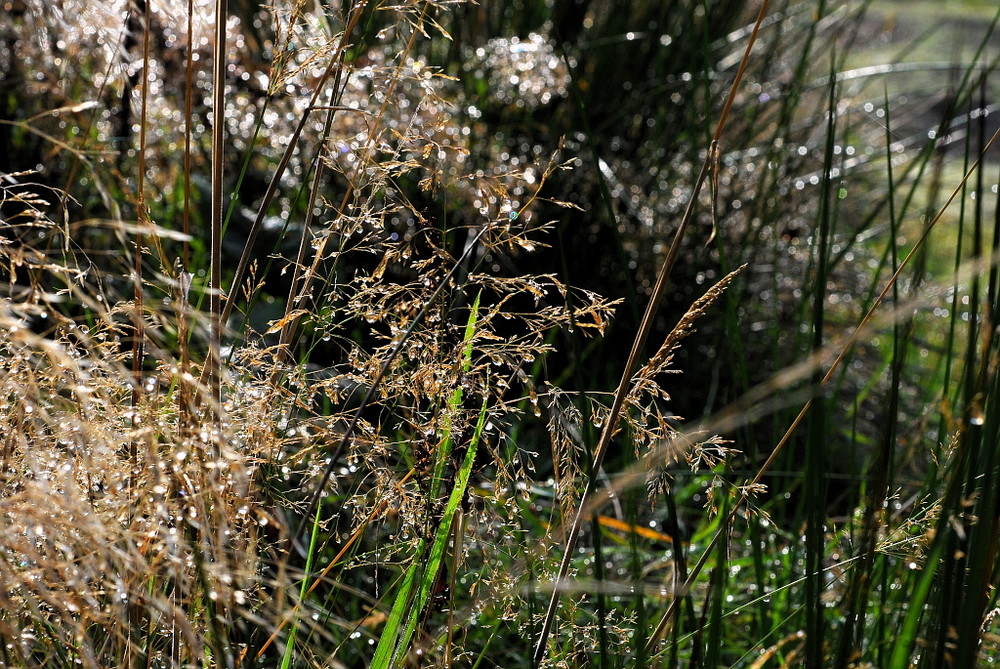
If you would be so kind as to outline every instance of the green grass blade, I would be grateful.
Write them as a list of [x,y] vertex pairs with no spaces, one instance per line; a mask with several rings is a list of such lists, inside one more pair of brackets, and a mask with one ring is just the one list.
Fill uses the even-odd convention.
[[[298,616],[307,593],[308,583],[308,578],[303,578],[300,587],[299,600],[300,604],[295,610],[295,617],[292,622],[282,659],[281,669],[289,669],[294,655],[295,640],[298,629]],[[318,537],[320,532],[319,521],[321,514],[322,502],[317,507],[311,534],[309,548],[306,558],[306,564],[304,574],[308,575],[312,573],[312,565]]]
[[488,402],[484,399],[476,429],[461,466],[458,472],[442,518],[437,530],[415,605],[410,608],[410,616],[398,649],[404,650],[408,645],[424,607],[429,599],[447,544],[456,510],[464,497],[475,459],[477,449],[486,421]]
[[[408,571],[384,630],[371,665],[372,669],[386,669],[397,666],[414,633],[417,623],[430,596],[448,541],[454,515],[465,494],[475,459],[478,444],[485,426],[488,402],[484,399],[476,429],[459,470],[427,559],[422,559],[423,543]],[[414,601],[409,598],[417,579],[417,575],[421,571],[419,590]],[[407,618],[406,625],[397,641],[400,623],[405,614]]]
[[[425,543],[421,543],[394,604],[371,666],[375,669],[381,669],[396,666],[396,662],[408,645],[434,585],[447,544],[455,512],[464,497],[475,459],[477,447],[486,423],[488,401],[484,398],[475,431],[455,480],[453,487],[432,544],[429,558],[425,561],[423,557]],[[471,308],[463,339],[462,368],[467,371],[470,367],[480,299],[478,294]],[[451,447],[450,418],[445,424],[446,434],[438,453],[436,462],[431,499],[435,498],[444,477],[444,468],[450,457]],[[459,408],[463,394],[462,387],[457,387],[449,399],[449,410],[453,412]],[[421,570],[419,590],[414,601],[409,598]],[[403,615],[407,616],[406,626],[397,642],[396,638]]]
[[[444,479],[444,472],[450,458],[452,447],[451,430],[453,418],[460,409],[464,393],[463,389],[460,385],[453,390],[448,402],[448,411],[442,420],[444,437],[435,457],[435,464],[429,500],[436,500],[440,493],[440,487]],[[477,295],[471,307],[463,338],[462,361],[462,370],[467,373],[471,367],[471,357],[481,295]]]
[[946,542],[940,540],[935,543],[935,547],[923,567],[923,572],[909,599],[908,609],[900,631],[895,642],[889,664],[887,669],[908,669],[911,665],[909,660],[917,639],[917,634],[924,607],[930,594],[935,578],[935,570],[945,550]]
[[406,645],[401,643],[397,645],[396,641],[401,621],[411,605],[411,595],[419,567],[420,561],[419,557],[423,552],[425,544],[421,541],[420,546],[402,584],[394,602],[393,608],[382,631],[381,637],[371,664],[371,669],[388,669],[392,664],[393,658],[398,648]]

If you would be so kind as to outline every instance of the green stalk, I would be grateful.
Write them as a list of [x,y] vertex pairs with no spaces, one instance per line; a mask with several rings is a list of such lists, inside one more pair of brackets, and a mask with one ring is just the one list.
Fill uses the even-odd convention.
[[[420,618],[429,599],[447,546],[454,516],[465,494],[474,462],[478,444],[486,423],[488,401],[484,399],[474,434],[458,472],[444,512],[428,554],[426,556],[427,541],[421,541],[399,592],[370,666],[374,669],[387,669],[400,666]],[[408,616],[405,627],[399,628],[404,615]],[[419,584],[419,589],[411,600],[412,590]]]
[[[822,669],[826,626],[824,606],[822,599],[827,477],[826,451],[830,436],[821,373],[818,368],[813,377],[816,393],[813,397],[813,410],[809,419],[804,478],[804,502],[806,509],[805,609],[806,627],[806,665],[812,669]],[[816,253],[812,321],[812,351],[817,355],[824,347],[824,326],[830,241],[832,234],[832,218],[831,203],[832,195],[831,172],[833,164],[837,114],[837,89],[836,78],[831,71],[827,113],[826,143],[821,184],[818,235],[819,243]],[[823,2],[818,13],[823,13]]]
[[304,576],[300,585],[299,604],[294,611],[294,615],[282,658],[281,669],[289,669],[294,656],[294,649],[298,628],[299,614],[307,596],[308,576],[311,572],[320,528],[319,523],[321,513],[322,503],[317,504],[310,540],[309,548],[307,552]]
[[[427,539],[420,540],[390,613],[371,664],[372,669],[388,669],[396,666],[404,655],[435,584],[447,544],[456,510],[464,497],[475,459],[476,450],[486,423],[488,400],[484,398],[475,430],[455,479],[449,498],[428,551]],[[437,455],[428,503],[434,504],[444,479],[444,469],[451,455],[452,420],[450,416],[444,421],[445,434]],[[476,329],[480,299],[478,294],[471,308],[463,339],[462,362],[463,372],[471,368],[474,336]],[[449,399],[448,406],[452,417],[461,405],[463,389],[458,385]],[[401,626],[405,616],[406,624]],[[414,593],[415,586],[420,588]]]

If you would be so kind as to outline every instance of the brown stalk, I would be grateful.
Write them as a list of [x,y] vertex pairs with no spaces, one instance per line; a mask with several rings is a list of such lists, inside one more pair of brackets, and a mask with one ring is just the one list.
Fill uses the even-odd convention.
[[192,130],[194,83],[193,17],[194,11],[193,0],[188,0],[187,7],[186,37],[187,41],[184,112],[183,184],[182,229],[184,236],[181,256],[178,260],[174,277],[178,287],[178,342],[180,350],[180,378],[178,384],[178,410],[180,435],[182,442],[190,438],[194,422],[193,418],[194,400],[190,374],[189,322],[188,295],[191,283],[189,249],[191,199],[192,153]]
[[[303,269],[310,244],[310,239],[315,207],[320,196],[319,192],[324,173],[322,142],[321,147],[317,150],[314,162],[313,182],[306,211],[300,243],[295,263],[285,310],[286,316],[294,312],[294,305],[301,300],[300,296],[305,294],[306,285],[301,293],[296,289],[302,277]],[[291,343],[298,319],[290,319],[282,329],[279,339],[278,354],[288,365],[293,361]],[[334,109],[328,112],[323,134],[324,142],[331,129],[334,117]],[[271,386],[275,386],[282,370],[280,366],[275,368],[271,381]],[[322,254],[317,251],[317,259]]]
[[[131,7],[126,25],[129,30],[137,30],[139,23],[132,12],[142,11],[143,50],[142,63],[140,128],[138,158],[137,197],[137,230],[133,260],[133,283],[134,289],[132,359],[131,371],[132,385],[130,398],[131,422],[131,437],[129,443],[129,462],[128,491],[134,505],[139,470],[138,457],[138,442],[141,419],[139,414],[143,387],[142,371],[145,352],[144,299],[142,272],[142,256],[145,239],[145,230],[149,223],[145,200],[145,185],[150,41],[149,29],[150,17],[150,8],[147,0],[136,0],[135,5]],[[129,636],[140,629],[141,613],[137,606],[130,602],[127,607],[128,631]],[[132,644],[127,646],[130,653]]]
[[[207,365],[210,409],[218,421],[221,417],[221,344],[224,316],[221,304],[222,278],[222,231],[224,220],[224,184],[225,94],[227,58],[226,49],[226,28],[228,13],[228,0],[216,0],[215,15],[216,19],[214,56],[213,97],[211,205],[211,261],[209,291],[210,311],[209,359]],[[248,242],[246,252],[252,244]]]
[[[191,196],[192,130],[194,87],[194,43],[193,28],[194,0],[187,0],[186,38],[185,81],[183,171],[184,178],[183,192],[182,231],[185,237],[182,243],[181,270],[185,272],[189,271],[189,251]],[[185,344],[184,351],[188,349]]]
[[[142,368],[145,344],[145,332],[143,316],[144,306],[144,296],[142,282],[142,254],[145,237],[145,230],[149,223],[145,200],[145,187],[146,157],[149,54],[150,43],[148,27],[150,19],[150,8],[146,0],[139,0],[131,11],[142,11],[143,49],[143,62],[141,88],[141,102],[137,189],[137,231],[133,261],[133,274],[134,302],[133,306],[132,377],[131,402],[132,420],[132,435],[129,446],[129,456],[131,469],[129,483],[131,489],[138,471],[137,432],[140,423],[139,408],[143,384],[142,377]],[[130,13],[127,25],[130,30],[136,29],[139,24]]]
[[[717,155],[719,142],[761,25],[766,15],[770,0],[763,0],[742,59],[727,97],[710,146],[681,221],[676,231],[667,255],[662,265],[627,362],[608,417],[594,452],[594,459],[591,471],[599,471],[619,421],[622,408],[628,394],[632,377],[638,365],[639,357],[651,330],[656,313],[664,295],[670,273],[679,253],[682,240],[693,218],[695,207],[701,190]],[[586,516],[584,512],[586,501],[596,490],[597,477],[593,476],[588,481],[565,543],[564,552],[555,581],[551,598],[543,622],[533,657],[533,665],[538,666],[545,657],[548,639],[551,632],[560,597],[560,587],[567,577],[573,552]]]

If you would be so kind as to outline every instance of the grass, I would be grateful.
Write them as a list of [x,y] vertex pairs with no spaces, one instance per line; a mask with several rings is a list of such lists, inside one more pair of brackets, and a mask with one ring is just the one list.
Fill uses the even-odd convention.
[[435,3],[278,2],[270,11],[246,0],[128,7],[14,2],[0,19],[0,258],[6,279],[0,302],[1,409],[0,664],[12,667],[394,667],[409,666],[972,667],[999,661],[996,603],[1000,416],[994,315],[1000,311],[993,119],[996,10],[971,12],[965,47],[940,62],[939,36],[869,46],[871,31],[912,33],[919,16],[878,3],[605,2]]

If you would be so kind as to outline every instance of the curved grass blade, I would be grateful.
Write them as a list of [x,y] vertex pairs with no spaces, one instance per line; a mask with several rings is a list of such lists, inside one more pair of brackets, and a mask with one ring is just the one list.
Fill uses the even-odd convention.
[[[311,571],[320,527],[319,526],[322,505],[320,502],[317,506],[311,533],[309,549],[306,556],[305,575],[301,583],[299,597],[300,605],[304,602],[307,595],[308,575]],[[291,626],[282,659],[281,669],[289,669],[294,655],[295,640],[298,632],[298,616],[296,616]],[[300,611],[298,606],[296,612]]]
[[[455,480],[450,496],[430,550],[430,554],[425,563],[422,555],[425,544],[421,543],[421,548],[409,570],[397,598],[371,665],[372,669],[387,669],[397,666],[414,633],[418,621],[430,597],[447,544],[455,514],[465,495],[477,449],[486,421],[488,402],[484,399],[475,431]],[[416,580],[416,574],[423,568],[416,600],[410,601],[410,592]],[[407,623],[396,643],[399,622],[405,611],[408,611]]]

